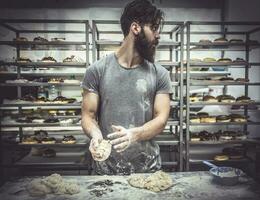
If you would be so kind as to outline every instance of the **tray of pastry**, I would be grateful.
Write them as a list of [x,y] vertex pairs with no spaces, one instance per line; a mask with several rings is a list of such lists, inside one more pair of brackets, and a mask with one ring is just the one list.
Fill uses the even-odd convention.
[[189,63],[191,67],[194,66],[201,66],[205,67],[218,66],[244,66],[249,64],[242,58],[237,58],[234,60],[229,59],[231,58],[222,58],[218,59],[207,57],[203,59],[196,58],[190,59],[190,61]]
[[84,68],[86,67],[86,63],[72,62],[55,62],[51,63],[45,62],[0,62],[0,65],[16,66],[31,67],[47,67],[56,68],[54,67],[60,68],[61,66],[64,67],[80,67]]

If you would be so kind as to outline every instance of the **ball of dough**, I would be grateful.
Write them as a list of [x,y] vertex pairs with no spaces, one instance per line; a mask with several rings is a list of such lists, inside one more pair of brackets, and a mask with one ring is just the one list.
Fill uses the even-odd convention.
[[27,191],[29,192],[30,196],[45,196],[45,195],[50,193],[52,192],[50,188],[43,183],[41,179],[35,179],[33,180],[29,183],[27,187]]
[[97,147],[96,153],[100,154],[102,156],[99,158],[94,158],[94,160],[99,161],[104,161],[110,156],[112,147],[111,143],[107,140],[102,140],[99,144],[98,149]]

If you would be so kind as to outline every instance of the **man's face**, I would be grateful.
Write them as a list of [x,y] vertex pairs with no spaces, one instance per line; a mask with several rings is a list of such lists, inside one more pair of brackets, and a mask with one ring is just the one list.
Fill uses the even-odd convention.
[[153,63],[154,61],[156,49],[157,44],[158,46],[159,40],[159,34],[158,30],[153,29],[151,26],[146,25],[142,27],[141,26],[141,31],[136,37],[135,43],[135,47],[141,57]]

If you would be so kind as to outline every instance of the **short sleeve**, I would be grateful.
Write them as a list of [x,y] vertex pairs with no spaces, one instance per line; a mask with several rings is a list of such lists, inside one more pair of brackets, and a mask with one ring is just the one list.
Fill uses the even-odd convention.
[[98,71],[95,65],[92,65],[87,68],[82,82],[81,87],[89,91],[90,92],[97,93],[98,95],[99,91],[99,84],[100,80]]
[[171,83],[170,76],[169,72],[164,68],[161,66],[160,65],[157,69],[157,84],[156,93],[159,94],[165,94],[163,93],[168,94],[166,93],[171,94],[172,94],[172,87]]

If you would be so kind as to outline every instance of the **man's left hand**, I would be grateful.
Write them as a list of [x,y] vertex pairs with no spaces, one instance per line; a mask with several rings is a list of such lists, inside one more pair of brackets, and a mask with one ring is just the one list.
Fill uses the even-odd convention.
[[112,125],[112,128],[114,132],[108,135],[108,139],[109,138],[111,143],[114,147],[114,148],[117,152],[121,152],[125,150],[130,146],[134,139],[133,138],[133,133],[132,131],[121,126],[118,126]]

